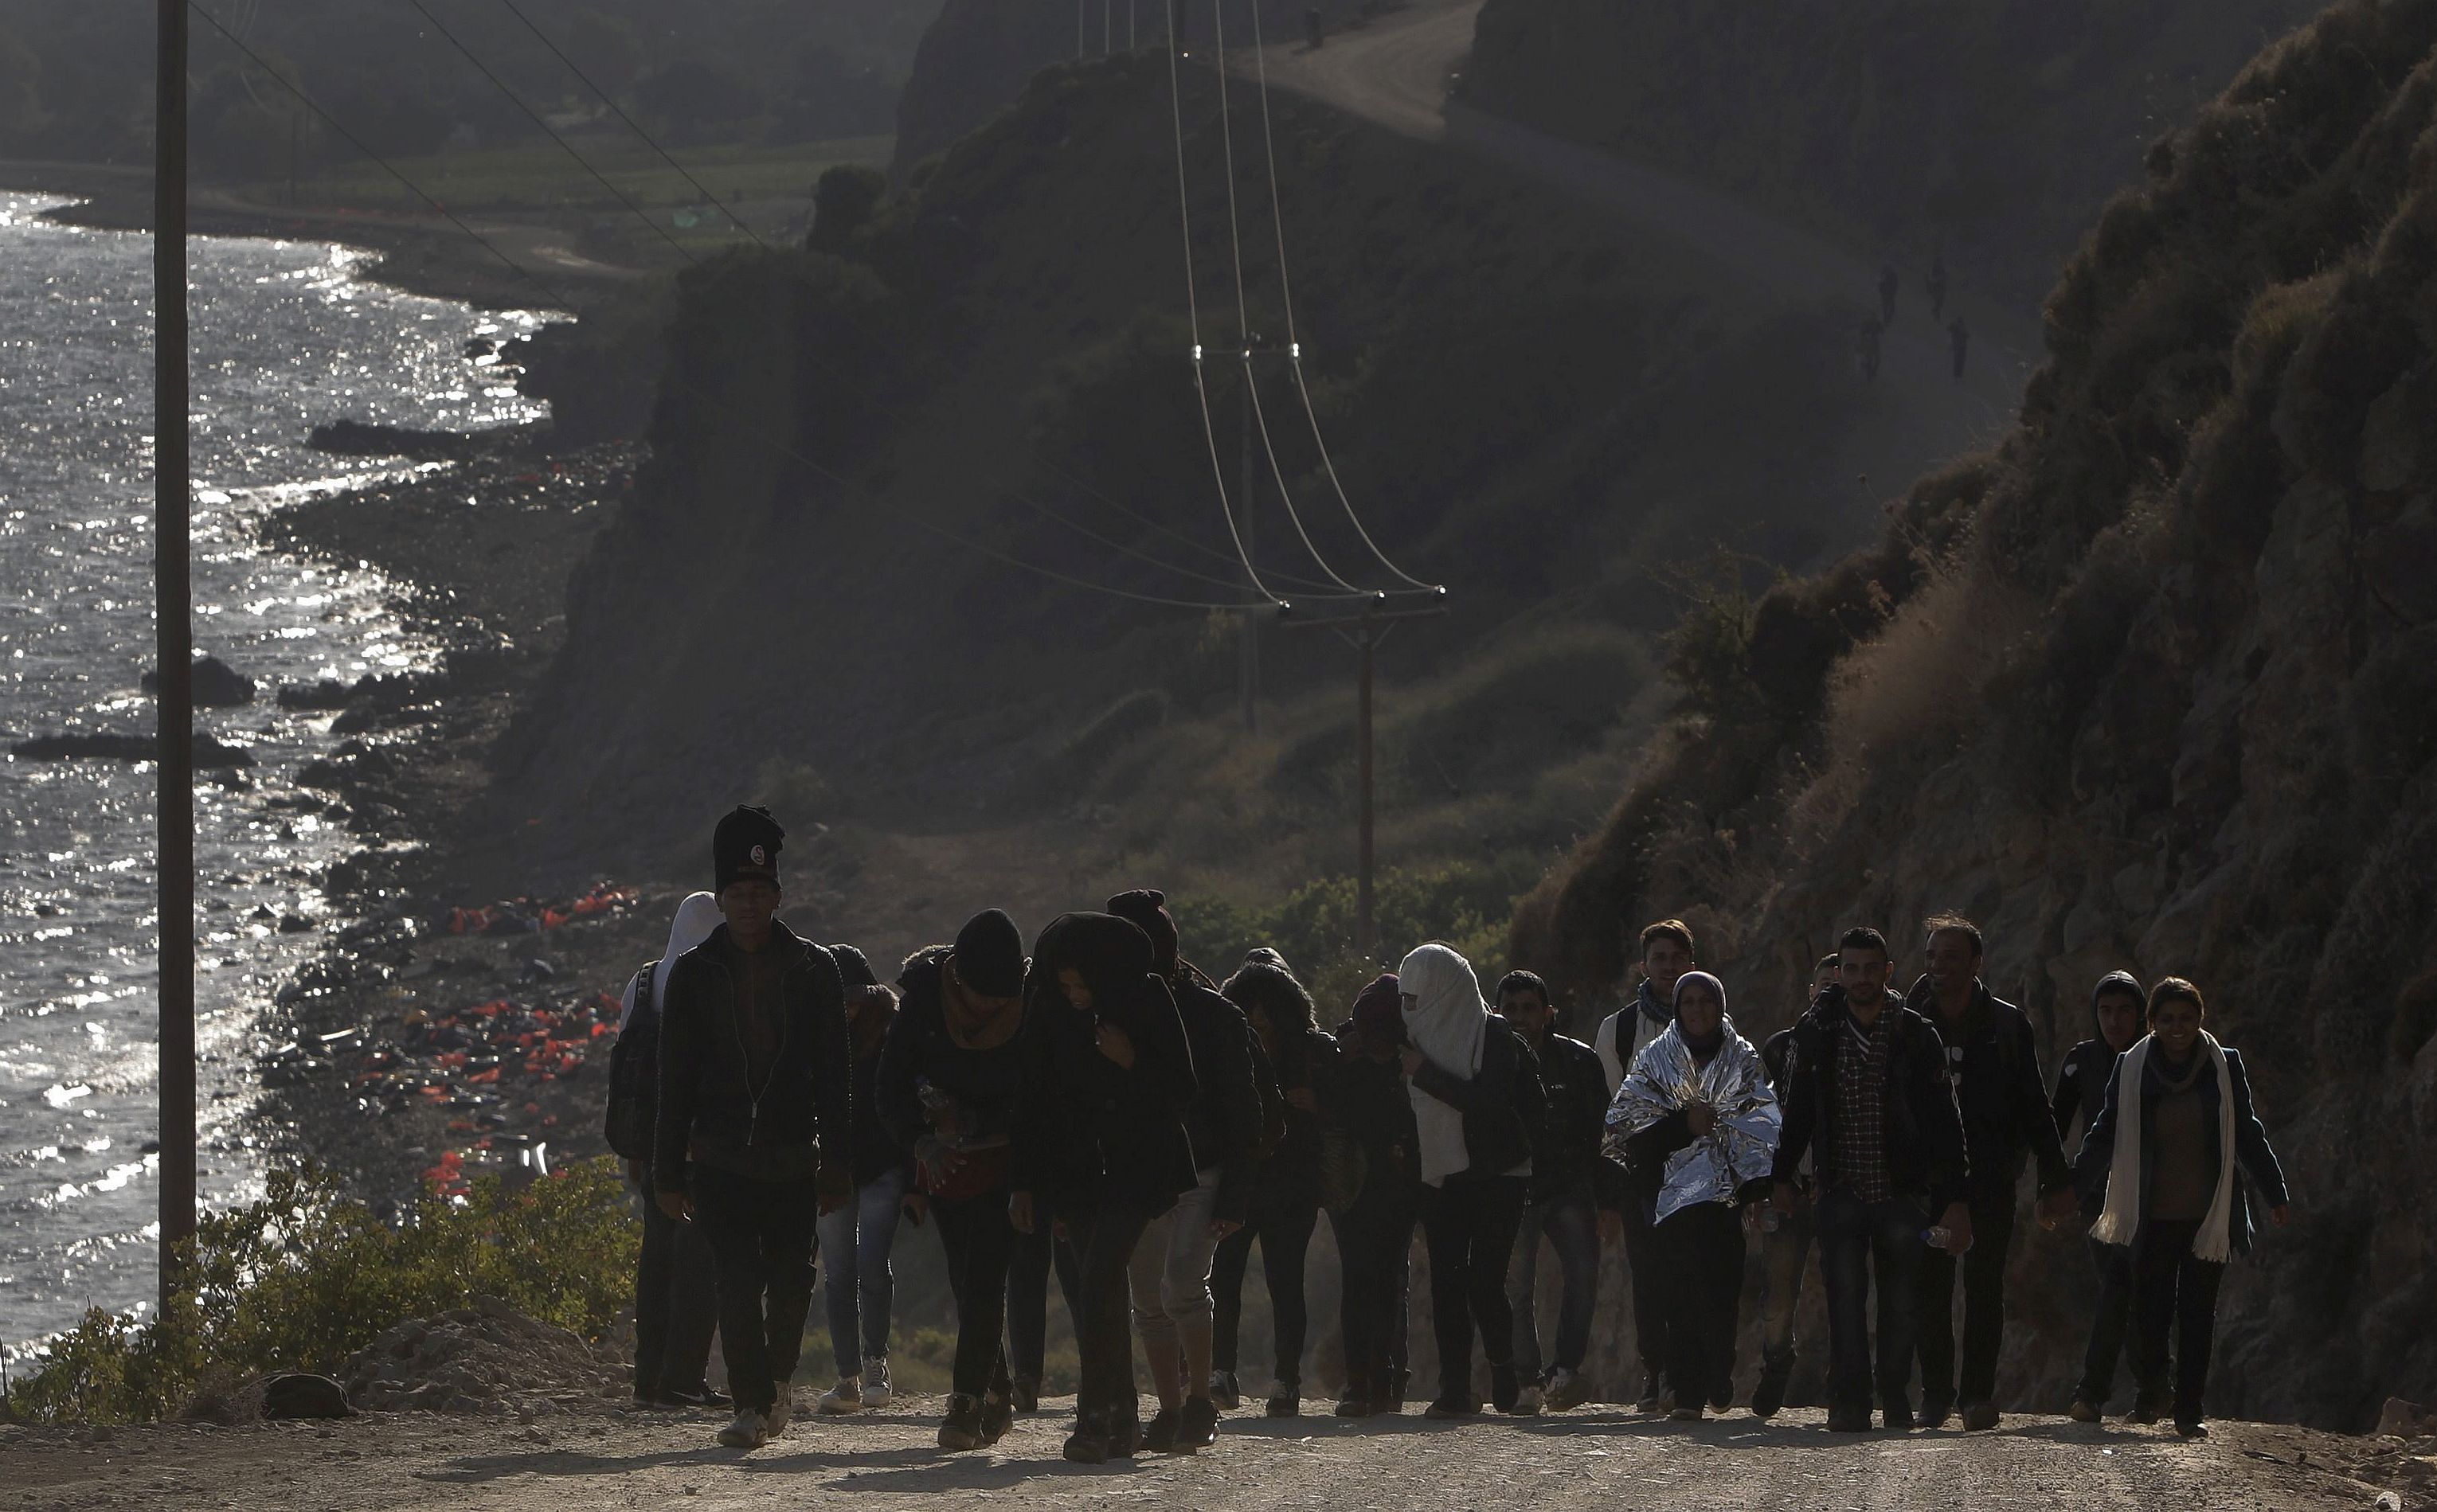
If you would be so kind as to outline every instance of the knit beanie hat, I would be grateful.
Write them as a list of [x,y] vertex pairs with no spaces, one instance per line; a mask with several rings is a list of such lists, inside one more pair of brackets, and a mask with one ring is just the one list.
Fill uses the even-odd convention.
[[973,916],[960,930],[955,943],[954,968],[957,978],[969,991],[983,997],[1000,999],[1019,997],[1023,994],[1026,960],[1023,937],[1013,919],[1003,911],[992,909]]
[[1133,923],[1150,938],[1159,970],[1163,974],[1172,973],[1179,961],[1180,940],[1178,927],[1166,907],[1164,893],[1156,890],[1132,890],[1112,896],[1107,903],[1106,912]]
[[735,881],[756,878],[779,884],[778,857],[785,833],[766,808],[740,806],[720,821],[713,838],[715,890],[723,892]]

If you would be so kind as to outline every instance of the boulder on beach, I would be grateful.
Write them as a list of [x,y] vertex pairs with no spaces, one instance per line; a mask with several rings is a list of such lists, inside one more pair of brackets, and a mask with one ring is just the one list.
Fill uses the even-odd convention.
[[[96,733],[39,736],[14,743],[10,748],[13,756],[31,760],[109,759],[129,762],[151,761],[158,758],[158,741],[153,735],[110,734]],[[199,770],[251,768],[255,762],[247,748],[230,744],[200,732],[194,738],[194,766]]]
[[[205,654],[192,663],[192,696],[196,707],[236,707],[251,704],[256,696],[256,685],[252,678],[237,671],[216,656]],[[149,670],[142,675],[141,688],[147,695],[158,695],[158,671]]]
[[345,456],[390,456],[424,460],[461,460],[478,454],[483,447],[482,440],[461,432],[428,430],[370,424],[342,418],[326,425],[316,426],[310,433],[308,444],[315,450]]

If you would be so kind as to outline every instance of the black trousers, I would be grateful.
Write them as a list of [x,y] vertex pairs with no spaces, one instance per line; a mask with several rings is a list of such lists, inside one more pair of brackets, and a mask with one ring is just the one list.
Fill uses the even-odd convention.
[[1071,1318],[1079,1319],[1081,1310],[1079,1270],[1072,1242],[1056,1238],[1054,1225],[1044,1214],[1030,1235],[1018,1234],[1007,1278],[1007,1327],[1009,1367],[1014,1378],[1038,1388],[1043,1377],[1047,1331],[1048,1281],[1054,1268]]
[[719,1327],[732,1394],[739,1408],[770,1412],[795,1375],[815,1285],[817,1196],[814,1180],[766,1182],[696,1166],[691,1175],[696,1219],[709,1242],[718,1275]]
[[1666,1293],[1665,1264],[1655,1243],[1650,1206],[1638,1193],[1624,1204],[1622,1227],[1635,1330],[1636,1349],[1648,1380],[1655,1382],[1662,1378],[1672,1351],[1669,1337],[1671,1312]]
[[636,1271],[636,1349],[634,1393],[640,1400],[673,1393],[700,1394],[705,1388],[705,1370],[718,1318],[718,1295],[715,1263],[701,1226],[669,1218],[660,1210],[648,1174],[642,1189],[642,1240]]
[[1078,1428],[1114,1434],[1139,1422],[1139,1397],[1133,1366],[1132,1303],[1129,1269],[1134,1252],[1155,1213],[1125,1208],[1102,1208],[1087,1214],[1066,1216],[1066,1224],[1077,1259],[1080,1311],[1076,1319],[1079,1363]]
[[1410,1247],[1416,1220],[1414,1196],[1404,1182],[1382,1183],[1395,1190],[1366,1191],[1358,1203],[1330,1219],[1341,1258],[1341,1308],[1348,1397],[1375,1400],[1389,1398],[1405,1359],[1404,1331],[1410,1298]]
[[1745,1241],[1739,1210],[1718,1203],[1701,1203],[1673,1214],[1654,1226],[1653,1243],[1668,1281],[1669,1312],[1667,1376],[1680,1409],[1705,1402],[1722,1405],[1732,1399],[1734,1357],[1745,1254]]
[[1319,1219],[1317,1203],[1255,1203],[1245,1225],[1219,1242],[1214,1257],[1211,1283],[1214,1298],[1213,1368],[1233,1373],[1237,1368],[1242,1285],[1255,1239],[1262,1248],[1264,1276],[1273,1313],[1273,1372],[1279,1383],[1298,1384],[1309,1324],[1304,1278],[1306,1257]]
[[[2006,1272],[2017,1219],[2015,1193],[2010,1187],[2001,1194],[1975,1195],[1970,1202],[1973,1243],[1960,1260],[1946,1251],[1924,1245],[1919,1258],[1917,1302],[1919,1357],[1924,1415],[1936,1416],[1960,1402],[1966,1405],[1992,1400],[2003,1338]],[[1954,1291],[1959,1275],[1964,1295],[1960,1377],[1956,1371],[1956,1336],[1954,1325]]]
[[999,1189],[956,1201],[934,1199],[930,1208],[940,1238],[958,1320],[957,1343],[952,1373],[952,1392],[975,1397],[1008,1390],[1008,1368],[1001,1342],[1008,1306],[1009,1264],[1021,1239],[1008,1217],[1008,1192]]
[[[2141,1399],[2163,1403],[2171,1393],[2173,1417],[2178,1423],[2200,1421],[2213,1344],[2215,1312],[2225,1263],[2199,1260],[2191,1253],[2199,1221],[2145,1221],[2132,1250],[2134,1288],[2132,1318],[2135,1340],[2135,1374]],[[2171,1385],[2168,1365],[2170,1330],[2174,1334]]]
[[2094,1238],[2088,1241],[2098,1282],[2091,1333],[2077,1398],[2102,1408],[2113,1395],[2118,1359],[2124,1352],[2128,1342],[2134,1294],[2132,1250],[2128,1246],[2105,1243]]
[[1494,1367],[1511,1365],[1514,1347],[1513,1309],[1506,1294],[1506,1277],[1527,1202],[1527,1182],[1521,1177],[1500,1176],[1471,1180],[1452,1179],[1437,1189],[1424,1188],[1421,1218],[1430,1262],[1432,1318],[1440,1354],[1440,1398],[1470,1399],[1473,1335],[1477,1325],[1485,1357]]

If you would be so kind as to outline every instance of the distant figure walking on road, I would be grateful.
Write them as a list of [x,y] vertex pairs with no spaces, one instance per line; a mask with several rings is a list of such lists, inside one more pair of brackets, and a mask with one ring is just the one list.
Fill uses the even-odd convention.
[[1884,264],[1878,281],[1882,324],[1891,323],[1896,309],[1899,277],[1893,263]]
[[1952,356],[1953,374],[1959,381],[1965,374],[1971,335],[1965,322],[1959,315],[1948,326]]
[[1309,47],[1314,50],[1320,49],[1324,43],[1324,25],[1322,11],[1316,5],[1306,9],[1306,17]]
[[1932,267],[1927,276],[1926,286],[1932,304],[1933,321],[1943,319],[1943,307],[1948,290],[1948,272],[1940,254],[1934,258]]
[[1875,381],[1881,367],[1884,326],[1879,319],[1866,316],[1858,332],[1855,352],[1857,364],[1866,381]]

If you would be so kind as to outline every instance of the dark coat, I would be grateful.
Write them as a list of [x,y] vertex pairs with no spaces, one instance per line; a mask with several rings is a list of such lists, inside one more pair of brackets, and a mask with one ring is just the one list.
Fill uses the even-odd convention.
[[[1890,1017],[1885,1104],[1885,1138],[1888,1173],[1895,1192],[1925,1199],[1933,1214],[1968,1196],[1971,1169],[1961,1118],[1947,1068],[1945,1048],[1934,1025],[1889,996],[1882,1013]],[[1784,1117],[1772,1179],[1791,1184],[1808,1153],[1822,1187],[1837,1179],[1833,1135],[1836,1065],[1847,1037],[1850,1015],[1841,987],[1830,987],[1795,1025],[1783,1090]]]
[[1591,1046],[1552,1032],[1544,1037],[1535,1056],[1547,1107],[1545,1136],[1535,1155],[1531,1197],[1534,1202],[1576,1201],[1621,1210],[1624,1192],[1622,1170],[1603,1153],[1609,1100],[1603,1065]]
[[[1199,1165],[1184,1121],[1199,1086],[1189,1044],[1168,983],[1152,973],[1149,941],[1137,927],[1109,914],[1070,914],[1054,922],[1037,943],[1021,1045],[1021,1089],[1011,1157],[1011,1188],[1045,1199],[1052,1212],[1074,1214],[1108,1208],[1161,1213],[1198,1183]],[[1093,1012],[1077,1012],[1058,988],[1058,969],[1078,962],[1093,989]],[[1125,1032],[1134,1048],[1134,1066],[1123,1069],[1098,1050],[1096,1029],[1104,1021]]]
[[2044,1195],[2070,1186],[2072,1179],[2037,1057],[2035,1032],[2022,1009],[1992,995],[1984,983],[1975,983],[1972,1001],[1959,1021],[1950,1021],[1937,1012],[1934,988],[1925,976],[1914,987],[1906,1004],[1931,1021],[1944,1042],[1971,1156],[1973,1192],[1983,1201],[2010,1201],[2027,1157],[2037,1160],[2039,1190]]
[[[2253,1105],[2245,1067],[2239,1052],[2224,1048],[2234,1101],[2235,1190],[2229,1234],[2235,1255],[2249,1253],[2256,1228],[2252,1189],[2255,1187],[2260,1205],[2270,1209],[2287,1205],[2291,1199],[2280,1165]],[[2095,1183],[2103,1199],[2114,1152],[2116,1120],[2120,1117],[2122,1058],[2109,1077],[2100,1115],[2088,1128],[2076,1161],[2077,1178]],[[2163,1093],[2158,1056],[2152,1051],[2140,1091],[2142,1209],[2146,1213],[2154,1172],[2156,1104]],[[2212,1169],[2223,1160],[2218,1129],[2220,1095],[2216,1077],[2203,1071],[2197,1083],[2203,1107],[2207,1159]]]
[[655,1183],[661,1190],[681,1190],[688,1156],[714,1169],[763,1179],[802,1179],[830,1165],[842,1169],[850,1153],[853,1123],[851,1054],[844,1017],[842,979],[833,954],[775,924],[771,950],[779,951],[783,1018],[775,1060],[757,1097],[748,1073],[731,966],[735,951],[725,925],[677,961],[671,973],[660,1033],[658,1099],[653,1167]]
[[[1264,1064],[1271,1065],[1281,1092],[1279,1120],[1267,1136],[1250,1183],[1254,1207],[1294,1208],[1318,1206],[1324,1131],[1338,1081],[1338,1045],[1334,1038],[1313,1027],[1290,1034],[1283,1040],[1277,1059],[1271,1063],[1263,1051]],[[1284,1093],[1300,1089],[1311,1091],[1320,1110],[1314,1113],[1284,1103]]]
[[926,1083],[955,1101],[959,1133],[969,1139],[1013,1135],[1024,1073],[1021,1031],[1004,1045],[979,1051],[959,1045],[948,1033],[943,998],[943,957],[934,956],[909,966],[898,982],[902,997],[875,1071],[876,1114],[891,1139],[909,1152],[932,1132],[920,1091]]
[[[2119,1053],[2099,1037],[2077,1043],[2062,1060],[2051,1102],[2051,1113],[2068,1147],[2078,1150],[2080,1136],[2095,1124],[2105,1103],[2108,1088]],[[2102,1209],[2104,1191],[2103,1177],[2095,1183],[2077,1160],[2074,1173],[2076,1190],[2083,1212],[2094,1217]]]
[[1219,1173],[1214,1215],[1240,1223],[1249,1209],[1252,1177],[1265,1139],[1269,1108],[1280,1105],[1275,1081],[1243,1011],[1218,993],[1193,980],[1170,983],[1176,1010],[1189,1046],[1196,1090],[1183,1119],[1195,1159],[1203,1171],[1216,1167]]
[[1334,1130],[1361,1147],[1365,1159],[1363,1185],[1356,1206],[1369,1211],[1400,1210],[1414,1200],[1419,1188],[1416,1119],[1407,1086],[1396,1061],[1378,1062],[1359,1051],[1350,1021],[1339,1030],[1329,1083],[1322,1095],[1324,1130]]
[[[1549,1107],[1537,1059],[1504,1019],[1491,1016],[1484,1035],[1481,1070],[1471,1078],[1459,1077],[1426,1059],[1412,1075],[1411,1086],[1461,1111],[1464,1121],[1464,1134],[1471,1164],[1446,1178],[1451,1182],[1496,1178],[1524,1159],[1532,1160],[1535,1170],[1548,1137]],[[1520,1150],[1510,1159],[1503,1151],[1488,1156],[1480,1147],[1485,1137],[1519,1124]]]

